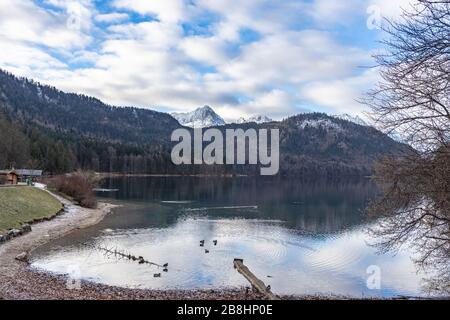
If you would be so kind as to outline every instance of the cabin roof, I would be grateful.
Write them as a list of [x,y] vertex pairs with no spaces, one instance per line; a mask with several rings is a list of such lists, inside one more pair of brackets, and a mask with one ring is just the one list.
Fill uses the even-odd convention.
[[13,170],[20,176],[42,176],[42,170],[38,170],[24,169],[15,169],[17,170]]
[[2,175],[13,174],[18,175],[16,171],[14,170],[0,170],[0,174]]
[[0,174],[4,175],[9,174],[14,174],[20,176],[42,176],[42,170],[21,169],[20,169],[12,169],[7,170],[0,170]]

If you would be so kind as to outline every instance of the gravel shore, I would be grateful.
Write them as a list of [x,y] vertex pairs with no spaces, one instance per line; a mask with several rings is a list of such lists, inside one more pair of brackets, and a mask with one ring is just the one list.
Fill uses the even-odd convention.
[[34,270],[28,266],[28,263],[16,260],[17,256],[25,252],[29,255],[38,247],[52,240],[63,236],[77,229],[82,229],[100,222],[111,210],[115,205],[100,202],[97,209],[88,209],[80,207],[61,197],[53,194],[65,207],[65,213],[51,220],[32,225],[32,232],[0,245],[0,299],[100,299],[104,300],[117,299],[160,299],[169,300],[184,299],[188,300],[215,299],[226,300],[243,299],[263,299],[260,295],[244,288],[240,289],[212,290],[151,290],[129,289],[104,285],[83,281],[80,289],[71,289],[65,276],[61,276]]
[[[116,205],[100,202],[97,209],[88,209],[80,207],[57,195],[53,194],[57,199],[63,203],[65,208],[64,213],[49,221],[42,222],[32,225],[32,231],[22,236],[13,239],[0,245],[0,299],[17,300],[29,299],[36,300],[42,299],[49,300],[61,299],[68,300],[74,299],[91,300],[127,300],[131,299],[152,300],[264,300],[263,296],[246,288],[232,289],[197,290],[159,290],[133,289],[104,285],[86,281],[82,281],[79,289],[71,288],[69,279],[65,276],[48,273],[30,268],[27,262],[15,260],[17,256],[25,252],[29,257],[34,250],[45,243],[63,236],[77,229],[82,229],[100,222]],[[330,299],[344,300],[351,299],[351,297],[328,295],[305,295],[303,296],[280,296],[286,300],[325,300]],[[407,297],[398,297],[402,299],[410,299]]]
[[245,289],[228,290],[157,290],[129,289],[87,282],[82,281],[80,289],[68,289],[67,280],[64,276],[55,275],[28,269],[24,266],[15,279],[8,279],[9,284],[0,286],[4,292],[0,295],[0,299],[41,299],[50,300],[59,299],[70,300],[74,299],[89,300],[197,300],[260,300],[264,298],[250,290],[247,294]]

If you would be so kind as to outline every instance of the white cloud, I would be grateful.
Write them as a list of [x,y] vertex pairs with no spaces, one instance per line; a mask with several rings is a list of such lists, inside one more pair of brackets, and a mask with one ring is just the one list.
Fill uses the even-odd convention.
[[177,23],[185,19],[185,16],[187,11],[187,7],[182,0],[147,1],[137,0],[115,0],[113,4],[115,7],[135,11],[141,14],[148,14],[156,16],[156,18],[163,22]]
[[[370,14],[374,13],[379,14],[381,18],[398,19],[402,13],[402,9],[410,9],[411,4],[417,4],[418,0],[348,0],[344,1],[340,0],[315,0],[305,7],[308,13],[312,17],[321,25],[331,25],[335,24],[348,25],[354,20],[359,18],[361,14],[364,15],[368,18]],[[368,12],[368,8],[377,8],[376,12]]]
[[253,101],[245,105],[245,110],[249,112],[248,116],[249,115],[262,114],[267,115],[274,119],[281,119],[287,115],[307,111],[304,109],[296,107],[298,103],[298,96],[293,95],[279,89],[275,89],[259,96]]
[[[115,35],[112,37],[123,41],[126,43],[130,41],[135,41],[142,45],[147,46],[149,51],[151,51],[150,49],[159,49],[163,50],[176,45],[180,41],[182,29],[177,25],[158,22],[156,21],[150,21],[152,22],[147,22],[123,24],[110,26],[107,30],[108,30],[110,34]],[[110,41],[104,41],[105,47]]]
[[300,85],[308,81],[315,81],[327,79],[335,79],[351,75],[360,64],[368,60],[369,56],[365,51],[354,48],[338,45],[326,32],[310,31],[291,32],[278,35],[271,35],[259,41],[243,47],[241,55],[223,66],[220,70],[225,74],[239,83],[242,88],[255,91],[265,87],[269,84],[284,85]]
[[183,39],[179,46],[181,50],[183,50],[188,57],[194,60],[208,64],[208,65],[219,66],[225,63],[227,59],[226,50],[226,44],[220,39],[216,37],[212,37],[192,36]]
[[5,67],[10,71],[22,76],[37,77],[42,78],[48,69],[58,70],[67,66],[57,59],[46,53],[41,50],[4,38],[0,35],[0,66]]
[[370,69],[360,75],[332,81],[324,82],[313,82],[306,85],[302,88],[302,96],[312,104],[324,106],[330,110],[332,114],[346,113],[354,115],[360,115],[366,111],[366,106],[358,102],[369,89],[372,88],[379,79],[378,74],[376,69]]
[[128,20],[129,18],[128,14],[124,13],[112,12],[114,13],[100,14],[99,14],[95,16],[95,20],[99,22],[109,23],[118,22],[125,20]]
[[[103,14],[95,6],[95,1],[45,0],[47,9],[30,0],[17,1],[1,0],[0,7],[0,66],[21,75],[29,76],[64,89],[93,95],[110,103],[122,105],[134,105],[153,108],[163,107],[175,111],[182,111],[207,104],[212,106],[225,118],[230,119],[262,113],[277,119],[303,110],[302,106],[356,114],[361,112],[362,107],[354,101],[374,82],[374,73],[362,70],[360,66],[370,64],[370,51],[341,39],[333,27],[347,28],[350,33],[355,25],[365,29],[366,8],[372,4],[379,6],[382,13],[390,16],[399,14],[398,8],[411,0],[351,0],[347,1],[333,0],[289,0],[278,2],[267,0],[251,0],[232,2],[225,0],[163,0],[114,0],[110,6],[113,10]],[[251,30],[257,37],[247,44],[242,38],[242,30]],[[183,30],[188,23],[202,30],[202,34],[190,33]],[[207,23],[195,25],[206,17]],[[136,14],[140,16],[139,21],[132,20]]]
[[18,1],[8,0],[2,0],[0,3],[0,36],[16,41],[28,42],[58,49],[80,48],[85,46],[91,41],[91,37],[84,32],[90,28],[90,20],[89,13],[86,12],[87,9],[80,5],[77,18],[80,22],[80,28],[75,29],[70,27],[70,12],[64,12],[60,13],[47,11],[39,7],[29,0]]
[[417,5],[419,1],[415,0],[372,0],[371,3],[372,4],[379,7],[381,15],[386,18],[391,19],[399,19],[402,14],[404,10],[410,10],[412,5]]
[[357,17],[354,12],[365,12],[366,0],[348,0],[344,1],[340,0],[314,0],[307,8],[308,13],[314,18],[316,22],[320,23],[321,25],[340,24],[346,24],[350,23],[351,18]]

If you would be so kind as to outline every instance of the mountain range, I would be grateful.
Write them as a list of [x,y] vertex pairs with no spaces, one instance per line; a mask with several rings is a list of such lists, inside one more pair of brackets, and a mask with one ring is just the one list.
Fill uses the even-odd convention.
[[[221,126],[226,125],[226,121],[209,106],[205,105],[190,112],[180,113],[174,112],[169,114],[173,117],[183,126],[194,128],[206,128],[216,126]],[[248,118],[244,118],[242,117],[232,123],[238,124],[251,123],[262,124],[275,121],[274,120],[264,115],[255,115]],[[332,117],[352,122],[364,126],[369,126],[361,117],[347,114],[338,114],[336,115],[332,115]]]
[[[221,126],[226,124],[225,120],[220,116],[209,106],[205,105],[204,107],[200,107],[193,111],[185,113],[171,113],[170,115],[176,119],[181,125],[193,128],[204,128],[216,126]],[[266,116],[261,115],[257,115],[247,118],[241,118],[234,122],[235,124],[252,123],[261,124],[263,123],[272,122],[273,120]]]
[[171,113],[171,116],[175,118],[181,125],[194,128],[203,128],[208,127],[225,125],[226,124],[223,118],[222,118],[209,106],[205,105],[205,106],[197,109],[191,112],[183,113]]
[[247,118],[241,118],[236,121],[237,124],[248,123],[252,123],[261,124],[270,122],[274,121],[272,119],[266,116],[262,115],[255,115],[257,116],[253,116],[246,119]]
[[280,121],[269,121],[263,117],[238,124],[227,124],[211,108],[206,106],[192,113],[171,115],[146,109],[130,107],[115,107],[89,96],[64,92],[25,78],[20,78],[0,70],[0,148],[0,167],[21,166],[44,169],[48,173],[68,172],[79,168],[104,172],[195,174],[254,174],[259,170],[254,166],[231,166],[227,165],[203,166],[176,166],[171,163],[170,152],[173,144],[170,140],[171,133],[182,125],[196,127],[214,126],[222,130],[229,128],[280,128],[280,175],[323,176],[361,175],[371,174],[375,161],[384,155],[393,155],[411,150],[408,146],[397,142],[374,128],[341,118],[319,113],[300,114]]

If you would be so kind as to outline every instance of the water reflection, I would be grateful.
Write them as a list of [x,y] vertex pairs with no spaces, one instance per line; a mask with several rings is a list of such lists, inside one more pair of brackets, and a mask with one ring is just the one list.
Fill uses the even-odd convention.
[[[368,239],[364,228],[372,222],[365,220],[362,211],[377,191],[368,180],[340,182],[319,182],[307,183],[289,180],[259,180],[244,178],[226,178],[222,179],[174,177],[168,178],[140,177],[107,179],[101,187],[120,191],[102,194],[123,205],[98,225],[72,234],[40,249],[35,257],[33,266],[64,273],[69,265],[78,265],[82,277],[105,283],[130,287],[151,288],[204,288],[239,286],[248,284],[232,267],[232,258],[239,257],[278,294],[302,294],[327,293],[360,296],[420,295],[420,277],[416,272],[407,251],[403,251],[396,256],[378,255],[366,243]],[[158,263],[169,263],[169,271],[158,278],[153,277],[158,268],[105,256],[85,244],[123,249]],[[382,269],[381,290],[369,290],[366,285],[367,269],[371,265],[377,265]],[[199,240],[205,240],[205,247],[199,247]],[[213,240],[219,241],[215,247]]]
[[[152,178],[132,177],[124,179],[108,179],[104,184],[104,188],[119,189],[117,193],[102,195],[121,200],[132,200],[136,205],[140,202],[150,202],[154,205],[161,204],[160,210],[164,211],[166,207],[177,208],[191,208],[229,206],[258,206],[258,210],[224,210],[208,211],[211,215],[231,218],[236,216],[241,217],[244,211],[245,217],[257,219],[268,219],[285,221],[290,228],[305,230],[315,234],[334,233],[362,222],[363,218],[362,211],[368,202],[376,193],[375,186],[366,179],[335,182],[326,181],[300,182],[293,180],[260,179],[238,178],[227,178],[223,179],[200,177]],[[176,219],[179,213],[174,216],[166,213],[163,217]],[[155,223],[155,227],[164,222],[160,220]],[[175,220],[167,220],[166,226]],[[140,223],[151,223],[151,221],[141,221]]]

